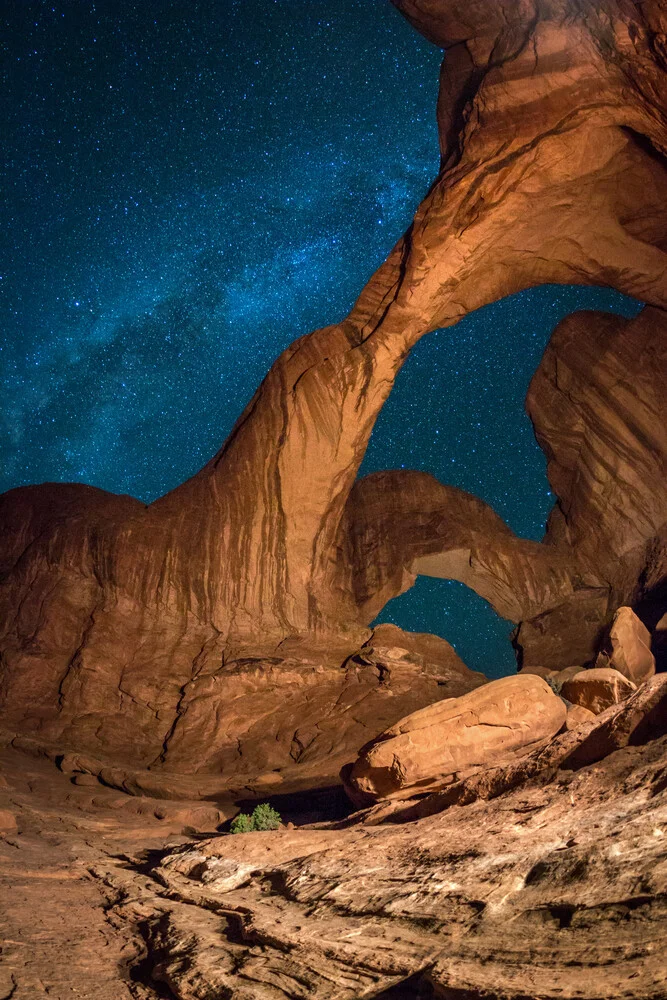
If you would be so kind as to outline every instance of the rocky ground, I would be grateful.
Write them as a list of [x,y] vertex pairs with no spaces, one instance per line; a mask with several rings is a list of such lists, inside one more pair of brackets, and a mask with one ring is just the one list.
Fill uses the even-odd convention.
[[626,703],[536,746],[528,755],[472,771],[444,791],[372,807],[341,819],[340,798],[328,799],[333,819],[325,820],[327,796],[313,797],[324,821],[268,833],[219,834],[236,808],[232,802],[175,802],[125,794],[101,784],[94,775],[60,771],[49,758],[7,747],[1,755],[0,822],[1,935],[0,998],[118,1000],[169,997],[181,1000],[355,1000],[367,997],[530,1000],[634,998],[648,1000],[667,997],[667,967],[663,946],[667,917],[667,746],[663,675],[658,675]]
[[210,803],[172,803],[130,796],[104,787],[91,775],[65,775],[49,760],[6,748],[0,755],[0,997],[20,1000],[47,997],[63,1000],[77,997],[104,1000],[161,996],[159,990],[146,990],[132,981],[132,970],[141,958],[141,939],[131,922],[115,920],[104,883],[92,873],[96,866],[126,864],[122,859],[131,853],[139,865],[143,855],[184,841],[183,829],[203,828],[213,832],[225,815]]

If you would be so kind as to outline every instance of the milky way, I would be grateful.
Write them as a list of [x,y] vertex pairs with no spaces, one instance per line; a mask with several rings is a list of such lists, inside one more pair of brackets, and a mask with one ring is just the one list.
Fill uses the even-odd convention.
[[[3,192],[1,489],[42,481],[82,481],[150,501],[194,473],[216,451],[276,355],[303,332],[341,319],[406,226],[438,169],[435,109],[440,52],[424,40],[383,0],[227,0],[223,2],[10,2],[2,18],[5,41],[3,134],[8,138]],[[611,291],[557,286],[515,295],[421,341],[408,360],[373,434],[362,472],[391,467],[421,468],[488,501],[518,533],[539,539],[552,499],[545,476],[545,464],[522,408],[525,390],[555,322],[575,308],[604,308],[632,315],[639,305]],[[424,580],[386,609],[381,618],[447,636],[471,665],[498,674],[513,668],[506,624],[459,584]]]

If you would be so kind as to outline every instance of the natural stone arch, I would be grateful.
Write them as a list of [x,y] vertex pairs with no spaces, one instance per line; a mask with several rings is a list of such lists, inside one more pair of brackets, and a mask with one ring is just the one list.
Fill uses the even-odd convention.
[[606,283],[658,307],[667,308],[666,212],[665,123],[657,102],[663,63],[650,39],[660,14],[593,3],[573,12],[569,4],[512,3],[493,22],[485,5],[437,2],[426,4],[397,3],[422,31],[447,48],[438,106],[444,166],[409,230],[367,285],[347,320],[297,340],[276,362],[221,451],[197,477],[153,505],[165,514],[179,506],[220,507],[223,524],[230,525],[229,542],[219,554],[231,569],[215,604],[233,617],[220,616],[221,631],[325,629],[351,612],[349,595],[335,591],[335,542],[342,513],[374,422],[409,348],[427,331],[452,324],[472,310],[508,294],[545,282]]
[[632,321],[606,313],[582,312],[569,315],[556,327],[529,388],[526,405],[539,441],[549,459],[548,476],[558,498],[542,544],[517,537],[487,504],[422,472],[400,470],[374,473],[354,483],[340,528],[341,572],[346,573],[363,623],[374,619],[386,602],[411,587],[417,574],[459,580],[487,600],[500,616],[520,625],[518,636],[521,653],[529,663],[560,667],[593,659],[600,631],[620,604],[643,602],[660,585],[665,569],[667,437],[667,352],[664,347],[667,326],[664,311],[647,308]]
[[349,543],[349,552],[342,564],[353,568],[352,585],[362,621],[372,621],[388,601],[408,589],[419,575],[461,581],[489,602],[500,616],[513,622],[532,617],[550,604],[560,603],[572,594],[572,565],[567,552],[517,537],[489,505],[462,490],[441,484],[427,473],[404,470],[373,473],[356,482],[349,498],[341,531]]
[[[346,508],[374,421],[409,350],[421,336],[501,297],[544,282],[607,284],[651,304],[647,320],[662,332],[667,301],[667,130],[660,98],[665,68],[665,16],[657,3],[513,0],[495,8],[468,0],[397,0],[397,6],[428,36],[446,49],[438,107],[443,167],[409,229],[369,282],[346,320],[299,339],[278,358],[218,454],[194,477],[149,506],[82,486],[44,486],[11,491],[0,502],[3,537],[0,561],[3,676],[1,692],[7,724],[106,750],[123,741],[119,720],[132,729],[132,753],[160,762],[188,699],[221,664],[241,654],[264,654],[303,636],[338,661],[367,635],[341,553]],[[644,552],[654,577],[663,572],[663,547],[646,534]],[[624,588],[638,585],[629,571]]]

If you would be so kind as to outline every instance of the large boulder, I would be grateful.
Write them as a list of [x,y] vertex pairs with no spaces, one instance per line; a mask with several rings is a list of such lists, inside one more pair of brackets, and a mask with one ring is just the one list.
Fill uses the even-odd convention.
[[585,708],[597,715],[613,705],[621,702],[630,696],[636,689],[636,685],[617,670],[607,667],[602,667],[582,671],[566,681],[561,688],[563,698],[575,705]]
[[414,713],[386,730],[362,749],[357,761],[344,776],[356,801],[365,796],[372,800],[422,791],[444,783],[459,771],[491,762],[501,753],[516,751],[553,736],[562,727],[566,717],[565,705],[544,680],[536,675],[517,675],[493,681],[466,695],[440,702]]
[[608,666],[618,671],[636,684],[641,684],[655,673],[655,658],[651,650],[651,637],[649,631],[630,607],[623,606],[617,610],[610,628],[608,643],[598,656],[596,665],[600,667]]

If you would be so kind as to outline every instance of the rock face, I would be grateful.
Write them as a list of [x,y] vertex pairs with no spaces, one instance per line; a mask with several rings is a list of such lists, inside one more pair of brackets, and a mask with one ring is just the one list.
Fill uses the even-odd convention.
[[405,796],[453,781],[456,773],[472,767],[488,764],[500,755],[519,750],[555,735],[562,727],[566,717],[565,705],[544,680],[534,675],[519,675],[494,681],[469,694],[429,706],[401,720],[363,748],[347,779],[353,794],[379,799],[398,795]]
[[[412,224],[368,283],[347,319],[297,340],[278,358],[221,449],[197,475],[149,506],[84,486],[50,484],[13,490],[0,500],[0,711],[4,728],[105,757],[160,769],[228,769],[249,735],[279,736],[263,767],[287,765],[294,734],[306,716],[309,734],[321,723],[320,709],[310,716],[311,692],[328,688],[325,716],[359,689],[345,664],[368,638],[367,624],[382,604],[420,572],[462,576],[520,625],[515,639],[524,663],[558,668],[595,657],[599,632],[619,605],[654,601],[665,570],[665,351],[667,292],[667,131],[664,111],[665,15],[660,4],[607,1],[584,5],[512,0],[495,8],[466,0],[397,0],[397,6],[425,35],[446,48],[438,105],[442,167]],[[547,281],[608,284],[648,304],[634,322],[589,313],[566,320],[559,328],[531,387],[527,404],[559,499],[543,548],[515,540],[488,509],[431,481],[422,491],[429,515],[410,539],[375,540],[364,504],[373,502],[374,482],[353,486],[372,427],[408,352],[420,337],[500,297]],[[403,519],[411,519],[411,476],[394,479],[388,500]],[[472,509],[473,525],[458,514]]]
[[[174,849],[148,866],[105,860],[92,867],[94,877],[105,882],[113,892],[111,912],[117,927],[138,926],[145,942],[144,958],[136,970],[141,982],[158,990],[164,983],[178,1000],[223,996],[236,1000],[357,1000],[361,998],[456,1000],[563,1000],[662,1000],[667,990],[667,968],[664,961],[665,901],[664,829],[667,812],[667,742],[664,735],[644,746],[619,742],[615,753],[596,765],[567,766],[566,751],[586,741],[584,728],[558,736],[558,752],[542,749],[543,768],[507,776],[512,782],[468,797],[468,804],[436,809],[411,822],[370,825],[359,821],[300,830],[217,838]],[[661,695],[653,689],[653,703],[665,703],[664,683]]]
[[651,648],[655,657],[656,665],[659,665],[663,670],[667,669],[667,613],[664,614],[657,623],[651,639]]
[[664,599],[667,542],[665,489],[667,462],[667,352],[663,349],[667,332],[663,315],[647,309],[633,321],[582,313],[566,318],[555,331],[529,389],[526,405],[539,442],[548,456],[548,477],[559,499],[549,519],[545,543],[571,551],[576,559],[573,594],[560,608],[546,609],[536,620],[522,624],[516,637],[526,659],[556,667],[553,638],[568,616],[571,622],[569,644],[573,662],[583,663],[594,659],[600,634],[619,605],[643,606],[655,619]]
[[[67,701],[56,717],[49,709],[57,702],[57,663],[32,679],[30,727],[25,724],[25,692],[7,687],[6,725],[10,732],[23,729],[35,740],[57,746],[77,746],[87,751],[86,769],[119,787],[178,797],[219,794],[226,789],[255,784],[256,777],[271,773],[273,785],[287,790],[312,785],[325,786],[337,783],[340,767],[379,729],[396,721],[406,713],[444,698],[456,697],[486,682],[484,675],[468,670],[447,642],[435,636],[406,633],[394,626],[383,626],[369,633],[370,639],[341,663],[340,654],[283,647],[282,656],[240,658],[203,667],[193,681],[185,680],[175,716],[166,736],[149,716],[130,678],[110,677],[107,706],[91,701],[85,722],[90,738],[81,740],[82,720],[69,714]],[[127,700],[111,700],[113,683],[122,688]],[[147,679],[141,678],[146,700],[151,700]],[[133,772],[148,767],[150,776],[143,779]],[[169,682],[178,684],[178,675],[173,674]]]

